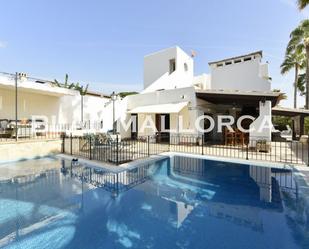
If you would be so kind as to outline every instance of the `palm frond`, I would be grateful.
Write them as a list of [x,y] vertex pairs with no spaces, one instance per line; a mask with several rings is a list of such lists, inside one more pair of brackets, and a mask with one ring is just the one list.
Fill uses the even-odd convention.
[[55,78],[54,80],[54,84],[59,87],[61,87],[61,85]]
[[302,96],[306,94],[306,74],[304,73],[298,75],[297,87],[300,92],[300,93]]
[[65,81],[64,84],[66,88],[68,85],[68,74],[65,74]]
[[294,68],[295,68],[295,64],[296,66],[299,62],[298,59],[298,54],[294,52],[295,53],[287,54],[284,59],[280,67],[281,71],[281,74],[285,74],[287,73]]
[[301,22],[301,26],[304,32],[306,32],[307,29],[309,29],[309,19],[306,19]]
[[72,83],[66,88],[70,89],[74,89],[75,88],[75,84],[73,83]]
[[309,3],[309,0],[298,0],[297,3],[298,1],[298,6],[300,10],[304,9]]

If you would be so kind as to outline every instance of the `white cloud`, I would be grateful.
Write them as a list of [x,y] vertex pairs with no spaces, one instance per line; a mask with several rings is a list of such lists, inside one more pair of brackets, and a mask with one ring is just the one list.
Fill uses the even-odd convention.
[[6,48],[7,46],[7,42],[3,41],[0,41],[0,50],[2,48]]

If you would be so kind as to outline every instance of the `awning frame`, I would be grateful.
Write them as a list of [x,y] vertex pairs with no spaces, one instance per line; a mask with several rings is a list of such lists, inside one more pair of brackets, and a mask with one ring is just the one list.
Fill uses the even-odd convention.
[[149,114],[154,114],[159,113],[164,114],[179,113],[184,107],[188,106],[189,102],[180,102],[178,103],[167,103],[163,104],[149,105],[139,106],[132,109],[128,111],[128,113],[132,113]]

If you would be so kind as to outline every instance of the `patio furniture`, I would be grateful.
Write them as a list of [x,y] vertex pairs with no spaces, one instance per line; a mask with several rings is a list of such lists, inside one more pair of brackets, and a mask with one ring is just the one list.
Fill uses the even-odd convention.
[[35,132],[34,134],[30,121],[29,123],[29,120],[18,120],[17,123],[17,127],[16,125],[16,121],[14,120],[10,120],[8,124],[8,127],[12,130],[11,133],[11,137],[14,138],[29,138],[35,136]]
[[289,129],[281,131],[281,137],[284,138],[289,141],[292,141],[292,134],[293,136],[292,132],[293,133],[291,129]]
[[8,126],[9,120],[7,119],[0,119],[0,131],[5,130]]
[[286,138],[282,137],[281,132],[282,131],[276,130],[274,131],[273,131],[271,135],[272,135],[272,139],[271,140],[275,142],[286,142],[287,140]]
[[270,142],[269,142],[265,140],[259,140],[258,142],[257,140],[256,146],[256,150],[259,152],[265,152],[267,153],[271,151],[271,147]]
[[7,119],[1,119],[0,122],[0,138],[10,138],[12,135],[12,130],[13,129],[9,128],[8,123],[9,125],[9,120]]
[[36,135],[37,136],[44,136],[46,135],[46,131],[45,130],[46,126],[44,120],[40,119],[35,119],[34,121],[30,120],[29,122],[34,129],[35,129]]
[[232,132],[227,129],[225,131],[225,145],[234,145],[235,143],[235,133],[234,131]]
[[303,144],[308,144],[308,135],[302,135],[300,138],[299,142]]
[[238,145],[243,146],[245,143],[245,134],[242,132],[238,130],[236,130],[235,133],[235,138],[234,145]]

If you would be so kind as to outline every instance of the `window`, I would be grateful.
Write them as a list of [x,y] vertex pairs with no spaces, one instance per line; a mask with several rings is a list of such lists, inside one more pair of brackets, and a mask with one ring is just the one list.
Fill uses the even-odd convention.
[[251,57],[248,57],[244,58],[244,61],[250,61],[251,59]]
[[184,70],[187,71],[188,71],[188,67],[187,63],[184,63]]
[[219,63],[218,62],[217,67],[222,67],[223,65],[223,63]]
[[176,70],[176,63],[175,59],[171,59],[169,62],[169,71],[170,75],[172,73]]
[[241,59],[238,59],[234,61],[234,64],[242,62],[241,61]]
[[225,61],[225,65],[231,65],[233,63],[230,61],[226,62]]

